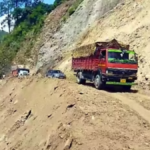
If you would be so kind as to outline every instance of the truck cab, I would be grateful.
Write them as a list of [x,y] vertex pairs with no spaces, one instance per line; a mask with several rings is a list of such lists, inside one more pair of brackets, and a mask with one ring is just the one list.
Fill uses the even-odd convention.
[[133,84],[134,86],[134,82],[137,78],[137,68],[138,68],[136,55],[134,51],[127,50],[123,50],[111,48],[107,48],[109,49],[103,49],[97,52],[100,54],[95,56],[97,57],[98,56],[99,58],[99,68],[101,72],[102,78],[102,82],[103,82],[107,85],[121,85],[125,86],[126,89],[130,89]]

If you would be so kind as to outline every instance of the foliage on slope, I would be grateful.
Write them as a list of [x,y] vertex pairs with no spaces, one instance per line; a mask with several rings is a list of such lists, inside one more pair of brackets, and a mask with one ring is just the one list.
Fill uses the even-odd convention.
[[[62,21],[64,17],[65,16],[67,15],[70,8],[78,4],[79,6],[79,0],[67,0],[65,1],[51,13],[49,14],[44,23],[44,25],[41,32],[39,37],[38,37],[36,42],[32,50],[32,53],[37,55],[31,55],[33,56],[32,59],[34,63],[36,69],[34,70],[44,70],[41,72],[46,72],[44,71],[48,68],[54,67],[57,63],[59,63],[63,56],[61,55],[65,52],[64,51],[60,52],[60,48],[56,49],[54,53],[53,52],[53,46],[56,47],[60,45],[61,45],[62,48],[65,45],[61,44],[61,37],[58,39],[60,39],[59,43],[57,43],[57,39],[58,35],[57,35],[63,26],[65,26],[64,22]],[[47,46],[48,44],[48,46],[47,50],[49,53],[53,53],[55,56],[53,57],[49,56],[49,60],[46,59],[42,57],[43,55],[47,53],[46,51],[42,50],[44,51],[40,50]],[[62,34],[60,35],[64,37],[66,31],[59,33]],[[45,63],[44,61],[48,61]],[[78,8],[77,6],[76,9]],[[47,45],[45,45],[46,43]],[[41,58],[43,59],[40,59]]]
[[[15,58],[19,51],[20,54],[22,50],[23,53],[21,58],[21,56],[19,56],[17,60],[20,63],[24,63],[28,57],[29,58],[30,58],[31,52],[32,46],[33,48],[34,43],[40,32],[42,27],[43,27],[44,21],[48,13],[49,13],[53,10],[65,0],[55,0],[54,4],[53,5],[49,5],[39,1],[38,2],[35,0],[32,4],[25,7],[19,7],[19,6],[12,11],[11,14],[12,18],[16,20],[15,21],[14,30],[11,32],[6,36],[5,36],[0,45],[0,73],[3,73],[9,70],[10,66],[10,65]],[[8,24],[8,20],[6,20],[7,22]]]
[[0,30],[0,40],[1,42],[3,38],[7,33],[8,35],[8,33],[2,30]]
[[66,22],[66,21],[69,17],[70,16],[74,13],[80,4],[83,0],[76,0],[76,1],[68,10],[66,14],[63,18],[63,21]]

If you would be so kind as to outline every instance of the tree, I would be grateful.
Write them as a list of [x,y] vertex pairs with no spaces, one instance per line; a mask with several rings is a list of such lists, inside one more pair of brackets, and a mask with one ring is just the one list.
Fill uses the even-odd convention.
[[54,3],[53,7],[55,8],[62,3],[63,0],[55,0]]
[[45,4],[40,0],[2,0],[2,2],[0,2],[0,16],[6,15],[8,17],[2,22],[7,22],[7,23],[9,27],[9,31],[12,24],[12,19],[15,20],[15,24],[14,29],[11,33],[4,36],[2,41],[0,43],[0,73],[1,73],[9,71],[11,63],[16,56],[18,52],[26,42],[24,41],[27,41],[27,48],[24,54],[23,58],[20,59],[20,60],[31,57],[31,50],[35,41],[36,38],[40,32],[44,23],[44,20],[48,12],[49,14],[53,9],[59,5],[60,5],[63,0],[56,0],[55,7],[52,5]]
[[15,9],[22,6],[23,5],[23,1],[21,0],[10,0],[12,1],[12,5],[14,9]]
[[3,29],[6,25],[4,24],[7,24],[8,28],[8,30],[9,34],[12,26],[12,18],[11,14],[7,14],[7,15],[3,21],[1,23],[2,27],[2,31]]
[[12,11],[12,5],[13,7],[11,0],[3,0],[3,2],[0,2],[0,16],[2,16],[6,15],[6,18],[2,21],[1,25],[4,26],[5,24],[6,22],[8,26],[8,30],[10,33],[10,29],[12,24],[11,25],[12,17],[11,13]]

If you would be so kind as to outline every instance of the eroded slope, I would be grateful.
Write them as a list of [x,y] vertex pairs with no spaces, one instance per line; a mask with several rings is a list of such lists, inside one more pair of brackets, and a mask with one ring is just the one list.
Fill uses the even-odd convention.
[[[62,59],[59,57],[63,56],[65,51],[74,48],[76,45],[77,40],[79,40],[81,36],[93,23],[99,19],[106,13],[115,7],[116,5],[124,0],[96,0],[83,0],[83,2],[79,6],[73,15],[70,16],[65,23],[61,23],[61,26],[58,28],[51,34],[50,28],[52,23],[48,24],[47,22],[41,34],[46,39],[42,41],[42,46],[38,48],[39,52],[39,54],[37,68],[48,63],[50,65],[49,66],[60,61]],[[46,20],[51,20],[51,16],[54,15],[56,16],[56,19],[59,15],[59,19],[64,16],[65,12],[61,10],[65,7],[65,3],[59,7],[51,14],[49,16]],[[57,20],[57,24],[55,24],[56,28],[59,22]],[[54,16],[54,20],[55,22],[55,18]]]
[[[97,90],[89,84],[86,86],[78,85],[75,83],[67,81],[42,79],[37,78],[35,79],[13,80],[6,83],[3,87],[0,92],[1,97],[0,98],[0,144],[1,150],[7,149],[14,150],[12,149],[23,150],[35,150],[33,149],[42,150],[60,150],[64,149],[81,150],[89,149],[118,150],[123,149],[150,150],[150,128],[149,121],[142,118],[139,111],[137,112],[129,105],[125,105],[119,100],[119,96],[116,95],[117,98],[107,92]],[[126,93],[125,96],[127,102],[128,100],[128,96]],[[137,95],[132,94],[135,98]]]

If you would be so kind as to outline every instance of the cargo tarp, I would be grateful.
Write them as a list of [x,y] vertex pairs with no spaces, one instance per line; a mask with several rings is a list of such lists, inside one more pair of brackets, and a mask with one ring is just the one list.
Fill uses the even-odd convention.
[[79,48],[73,50],[73,58],[84,57],[92,55],[94,55],[96,48],[104,49],[105,48],[113,48],[117,49],[124,50],[124,49],[129,50],[129,45],[121,44],[123,43],[116,41],[118,40],[112,39],[114,40],[103,42],[98,42],[91,44],[79,47]]

